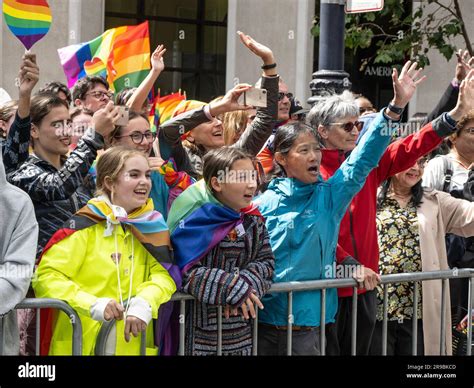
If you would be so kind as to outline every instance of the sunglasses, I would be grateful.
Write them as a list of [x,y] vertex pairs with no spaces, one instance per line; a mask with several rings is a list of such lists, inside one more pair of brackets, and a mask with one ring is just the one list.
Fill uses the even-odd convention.
[[291,100],[293,98],[293,94],[292,93],[288,93],[280,92],[278,94],[278,101],[279,101],[283,100],[285,96],[289,99]]
[[359,132],[362,130],[364,123],[360,121],[354,121],[356,122],[338,123],[331,123],[328,125],[337,125],[344,129],[344,131],[349,132],[347,133],[352,132],[353,128],[356,127]]

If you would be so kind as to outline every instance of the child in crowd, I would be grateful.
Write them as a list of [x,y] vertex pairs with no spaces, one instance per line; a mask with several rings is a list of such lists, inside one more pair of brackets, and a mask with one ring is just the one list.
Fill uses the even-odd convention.
[[[151,189],[150,170],[147,158],[141,152],[121,147],[115,147],[103,153],[97,164],[97,195],[54,235],[46,247],[37,270],[37,276],[33,283],[36,296],[40,298],[57,298],[65,301],[80,314],[83,332],[83,354],[92,356],[100,323],[114,318],[117,322],[116,329],[109,337],[106,348],[108,354],[139,355],[140,339],[136,338],[139,332],[147,332],[147,353],[156,354],[151,318],[157,318],[159,306],[168,301],[180,282],[179,273],[172,264],[168,229],[162,216],[154,210],[152,200],[148,198]],[[67,315],[60,313],[53,322],[52,337],[42,336],[42,353],[53,355],[71,354],[71,326]]]
[[177,262],[183,273],[183,291],[194,296],[197,300],[188,302],[186,321],[186,341],[185,350],[187,355],[215,355],[217,351],[217,324],[218,306],[223,306],[222,337],[222,355],[251,355],[254,344],[252,338],[252,322],[248,319],[256,317],[255,305],[262,309],[261,299],[270,287],[274,264],[274,258],[269,243],[268,234],[263,219],[251,202],[256,191],[258,180],[253,161],[248,154],[236,148],[223,147],[205,154],[203,171],[204,179],[189,188],[178,197],[171,208],[168,220],[173,245]]

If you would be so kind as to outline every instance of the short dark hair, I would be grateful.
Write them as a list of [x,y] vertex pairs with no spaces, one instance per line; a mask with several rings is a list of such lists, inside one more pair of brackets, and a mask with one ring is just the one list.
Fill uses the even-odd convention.
[[72,91],[72,98],[74,102],[76,99],[83,100],[85,99],[85,94],[90,90],[94,88],[98,84],[102,84],[109,91],[109,85],[107,81],[103,78],[99,76],[86,76],[86,77],[79,79],[75,84]]
[[[315,139],[319,142],[319,137],[316,131],[310,126],[300,121],[296,121],[296,122],[284,125],[279,127],[276,132],[275,135],[272,148],[273,153],[279,152],[284,155],[288,155],[289,152],[295,142],[301,134],[308,133],[314,135]],[[286,173],[283,166],[278,163],[274,158],[273,173],[273,177],[277,177],[286,175]]]
[[42,93],[32,97],[31,102],[30,112],[31,122],[32,123],[38,126],[44,118],[44,117],[50,113],[53,108],[63,106],[69,108],[66,101],[62,99],[56,94],[51,93]]
[[53,81],[51,82],[47,82],[44,87],[40,88],[38,92],[38,94],[47,93],[60,94],[58,93],[62,92],[66,95],[66,99],[69,105],[71,104],[72,100],[71,92],[70,91],[66,85],[58,81]]
[[203,177],[207,187],[212,191],[211,182],[212,177],[218,177],[219,172],[230,170],[235,161],[246,159],[253,161],[253,157],[243,150],[235,147],[223,146],[223,147],[209,151],[203,158]]

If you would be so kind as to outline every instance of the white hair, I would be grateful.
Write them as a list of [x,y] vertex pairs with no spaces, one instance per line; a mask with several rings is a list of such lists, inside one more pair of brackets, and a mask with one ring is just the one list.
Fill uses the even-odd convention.
[[346,90],[341,94],[333,94],[319,99],[311,109],[307,116],[308,121],[315,129],[320,125],[327,126],[331,123],[337,122],[341,119],[348,116],[359,116],[359,109],[353,95],[350,91]]

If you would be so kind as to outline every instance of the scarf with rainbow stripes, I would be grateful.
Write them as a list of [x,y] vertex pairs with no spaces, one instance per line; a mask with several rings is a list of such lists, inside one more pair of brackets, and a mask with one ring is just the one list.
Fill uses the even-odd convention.
[[171,234],[171,240],[173,245],[176,262],[182,272],[186,272],[191,266],[202,259],[211,249],[217,245],[238,225],[242,223],[244,214],[256,215],[262,217],[256,206],[252,205],[238,212],[225,206],[215,198],[206,186],[204,180],[200,180],[182,193],[173,203],[168,216],[168,224]]
[[[113,212],[109,201],[104,196],[92,199],[82,208],[60,229],[53,235],[44,249],[43,254],[52,246],[67,237],[78,231],[92,226],[105,220],[107,229],[111,229],[113,224],[125,224],[130,226],[133,234],[150,254],[166,269],[175,282],[178,290],[181,286],[181,275],[178,267],[176,266],[171,245],[169,231],[162,215],[153,208],[153,201],[148,198],[146,204],[124,217],[116,217]],[[170,302],[160,305],[158,319],[155,324],[155,344],[160,347],[160,354],[166,354],[176,347],[176,334],[176,330],[170,322],[173,311],[173,304]],[[41,315],[41,354],[46,355],[48,354],[52,333],[52,323],[54,318],[51,310],[47,313]]]

